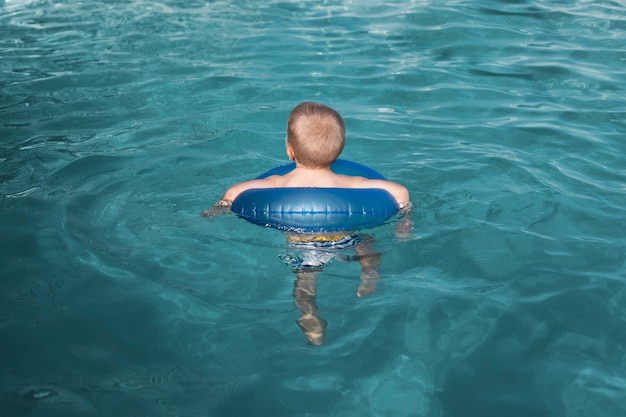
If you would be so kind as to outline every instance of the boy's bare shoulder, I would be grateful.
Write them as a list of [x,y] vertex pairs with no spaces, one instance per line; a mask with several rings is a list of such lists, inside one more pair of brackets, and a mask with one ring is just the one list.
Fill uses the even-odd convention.
[[354,177],[351,188],[373,188],[384,189],[390,193],[401,207],[409,203],[410,197],[407,188],[400,184],[387,180],[373,179],[369,179],[361,177]]
[[261,179],[257,179],[241,182],[234,185],[229,188],[224,194],[223,199],[228,201],[232,201],[241,193],[250,189],[261,188],[271,188],[276,187],[277,180],[280,176],[274,175]]
[[365,177],[355,176],[343,176],[345,179],[345,188],[380,188],[387,189],[391,184],[395,184],[387,180],[369,179]]

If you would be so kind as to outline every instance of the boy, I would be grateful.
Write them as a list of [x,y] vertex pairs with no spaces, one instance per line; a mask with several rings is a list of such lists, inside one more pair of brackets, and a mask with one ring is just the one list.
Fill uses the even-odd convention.
[[303,102],[294,108],[288,117],[286,147],[287,157],[296,163],[296,168],[283,176],[276,175],[265,178],[242,182],[234,185],[227,190],[221,200],[216,203],[217,207],[228,208],[234,199],[243,191],[254,188],[307,187],[346,188],[382,188],[389,192],[395,199],[401,210],[409,205],[409,194],[406,188],[399,184],[384,180],[373,180],[360,177],[336,174],[331,171],[330,166],[339,156],[343,149],[345,141],[345,129],[343,119],[336,111],[324,105],[313,102]]
[[[389,192],[397,202],[401,210],[408,211],[410,207],[409,193],[404,186],[390,181],[369,179],[362,177],[337,174],[331,171],[330,166],[339,156],[343,149],[345,141],[345,126],[342,118],[336,111],[324,105],[313,102],[303,102],[294,108],[289,116],[287,126],[286,151],[288,158],[295,162],[296,168],[284,175],[276,175],[265,178],[247,181],[233,185],[213,207],[203,212],[201,216],[210,217],[230,209],[233,200],[245,190],[256,188],[308,187],[343,188],[380,188]],[[297,277],[294,290],[295,304],[303,314],[298,323],[312,345],[319,345],[323,343],[326,321],[316,316],[317,308],[315,301],[315,273],[332,258],[332,249],[354,248],[361,267],[361,284],[357,292],[359,297],[373,293],[378,275],[377,266],[380,262],[380,254],[374,251],[371,245],[373,238],[353,235],[345,233],[332,235],[288,234],[287,240],[291,247],[299,250],[302,254],[302,259],[297,259],[290,255],[285,256],[294,267]],[[396,225],[397,234],[410,232],[411,224],[407,215]]]

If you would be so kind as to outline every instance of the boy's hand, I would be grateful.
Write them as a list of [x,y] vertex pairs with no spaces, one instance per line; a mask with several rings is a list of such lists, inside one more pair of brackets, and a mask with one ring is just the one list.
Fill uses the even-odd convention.
[[231,210],[232,202],[228,200],[219,200],[210,208],[202,212],[200,216],[207,218],[216,216],[224,213]]
[[413,229],[413,223],[409,217],[405,216],[396,223],[394,232],[396,237],[399,239],[407,239],[411,238],[411,233]]
[[396,222],[394,231],[395,235],[398,239],[410,239],[413,228],[413,223],[410,217],[411,213],[412,206],[410,203],[399,209],[403,216]]

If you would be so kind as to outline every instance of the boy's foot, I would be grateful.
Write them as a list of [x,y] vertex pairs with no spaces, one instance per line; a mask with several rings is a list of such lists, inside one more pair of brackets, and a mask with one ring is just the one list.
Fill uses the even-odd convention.
[[379,274],[377,270],[372,268],[372,269],[363,270],[361,277],[361,283],[357,290],[357,296],[361,297],[373,294],[376,290],[376,285],[379,278]]
[[324,341],[327,324],[326,320],[320,318],[311,314],[306,314],[296,321],[299,327],[300,327],[311,345],[318,346],[322,345]]

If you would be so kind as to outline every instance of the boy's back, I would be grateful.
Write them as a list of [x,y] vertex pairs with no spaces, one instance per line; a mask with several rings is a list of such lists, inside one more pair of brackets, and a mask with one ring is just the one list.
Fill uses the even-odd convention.
[[388,191],[394,198],[401,208],[408,204],[409,200],[409,193],[405,187],[396,183],[384,180],[372,180],[362,177],[337,174],[331,171],[330,168],[322,168],[312,169],[296,165],[296,168],[290,172],[282,176],[276,175],[262,179],[249,181],[237,184],[227,190],[222,199],[232,201],[242,192],[254,188],[274,188],[297,187],[336,188],[379,188]]

